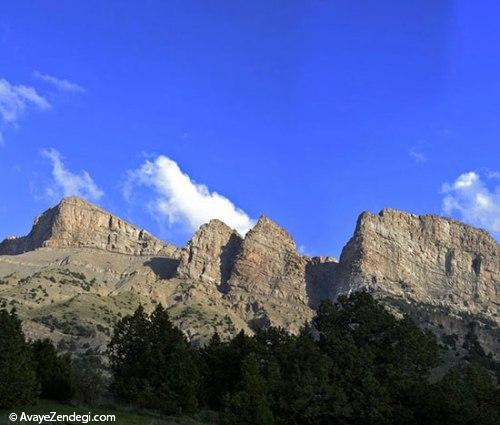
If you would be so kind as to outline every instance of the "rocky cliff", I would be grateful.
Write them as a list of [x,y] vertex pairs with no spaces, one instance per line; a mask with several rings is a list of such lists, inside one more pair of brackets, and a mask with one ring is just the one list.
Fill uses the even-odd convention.
[[178,255],[176,248],[155,238],[144,230],[130,224],[78,197],[68,197],[62,199],[60,203],[54,207],[49,209],[36,219],[29,234],[23,237],[12,237],[5,240],[0,244],[0,255],[15,255],[43,247],[61,248],[66,247],[84,247],[101,249],[109,251],[134,255],[150,255],[159,254],[173,256]]
[[364,213],[359,217],[354,234],[343,250],[339,262],[333,257],[308,257],[298,253],[292,237],[282,228],[267,217],[261,217],[244,238],[221,221],[213,220],[199,228],[185,247],[178,248],[157,239],[146,232],[79,198],[66,198],[37,218],[28,236],[8,239],[0,244],[0,306],[13,305],[32,322],[32,329],[55,335],[81,342],[63,322],[72,316],[71,324],[83,329],[91,324],[97,328],[85,331],[103,344],[110,332],[110,316],[95,317],[97,307],[112,303],[114,314],[127,314],[139,303],[149,307],[159,302],[167,306],[173,319],[194,342],[201,341],[215,331],[228,336],[242,329],[248,332],[269,325],[280,326],[294,333],[314,315],[314,310],[322,300],[359,290],[368,290],[396,314],[407,313],[445,339],[454,341],[461,347],[472,328],[487,351],[498,354],[500,305],[500,247],[486,232],[453,220],[429,215],[419,216],[393,210],[383,210],[378,214]]
[[500,302],[500,246],[485,231],[468,226],[460,222],[431,215],[419,216],[385,208],[377,215],[365,212],[359,217],[354,235],[341,253],[333,295],[364,289],[433,305],[447,307],[456,312],[466,311],[471,314],[484,314],[493,316],[499,312]]
[[308,303],[308,296],[306,286],[306,267],[309,259],[300,255],[297,251],[295,243],[287,232],[267,217],[262,216],[253,228],[246,235],[237,254],[227,285],[226,297],[241,316],[245,318],[251,327],[260,327],[272,324],[277,324],[293,332],[297,332],[304,321],[312,318],[312,311]]
[[235,262],[229,281],[229,286],[231,290],[238,288],[250,293],[277,298],[293,297],[300,303],[307,304],[307,298],[305,280],[305,273],[306,259],[298,254],[294,241],[287,232],[267,217],[261,216],[254,228],[249,231],[245,237]]
[[195,281],[202,281],[218,287],[221,291],[225,291],[227,283],[232,271],[236,257],[241,247],[242,239],[239,234],[224,223],[215,219],[203,225],[198,229],[185,248],[181,251],[180,262],[177,272],[178,278],[188,278]]
[[463,338],[471,322],[476,322],[487,332],[482,335],[484,344],[494,351],[498,351],[498,327],[500,320],[500,247],[488,233],[457,221],[432,215],[415,215],[385,208],[377,215],[366,212],[359,217],[354,234],[343,250],[337,270],[331,298],[357,290],[367,290],[399,310],[410,314],[421,321],[434,326],[436,331],[457,334]]

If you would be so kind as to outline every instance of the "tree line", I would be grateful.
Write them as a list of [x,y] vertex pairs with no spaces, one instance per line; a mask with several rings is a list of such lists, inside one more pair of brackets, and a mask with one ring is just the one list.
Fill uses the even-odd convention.
[[[367,293],[356,293],[333,302],[327,301],[320,306],[314,319],[296,335],[290,335],[282,329],[270,327],[250,336],[242,332],[224,342],[217,334],[203,347],[192,347],[182,332],[173,325],[165,308],[159,305],[150,315],[141,307],[116,323],[108,349],[110,380],[109,391],[117,402],[170,414],[191,415],[201,408],[218,411],[221,425],[265,425],[278,424],[317,425],[466,424],[491,425],[500,423],[500,392],[495,375],[473,361],[450,370],[440,377],[435,373],[442,365],[439,346],[434,335],[417,327],[408,317],[397,319]],[[25,342],[16,313],[1,311],[0,316],[0,373],[8,378],[0,380],[0,402],[2,407],[30,402],[36,396],[66,400],[74,397],[71,358],[58,354],[49,341]]]

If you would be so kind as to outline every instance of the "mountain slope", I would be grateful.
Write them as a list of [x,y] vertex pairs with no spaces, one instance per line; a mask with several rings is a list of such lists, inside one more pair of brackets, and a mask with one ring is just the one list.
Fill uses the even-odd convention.
[[159,302],[167,306],[173,319],[194,343],[201,342],[216,331],[225,337],[242,329],[248,332],[270,325],[280,326],[294,333],[313,316],[315,307],[324,299],[359,290],[368,290],[385,303],[395,314],[408,313],[423,325],[432,329],[446,342],[453,341],[454,356],[463,354],[462,347],[472,331],[488,352],[498,355],[500,260],[499,245],[485,232],[452,220],[434,216],[418,216],[393,210],[384,210],[378,215],[363,213],[358,220],[354,235],[344,249],[339,262],[331,257],[309,257],[299,254],[291,235],[267,217],[261,217],[253,229],[243,237],[217,219],[200,227],[186,246],[179,248],[156,239],[148,233],[79,198],[65,198],[56,206],[41,214],[26,237],[8,239],[0,244],[0,306],[15,306],[25,320],[25,332],[32,337],[47,336],[58,342],[61,348],[76,351],[102,351],[109,337],[113,322],[142,304],[150,310]]

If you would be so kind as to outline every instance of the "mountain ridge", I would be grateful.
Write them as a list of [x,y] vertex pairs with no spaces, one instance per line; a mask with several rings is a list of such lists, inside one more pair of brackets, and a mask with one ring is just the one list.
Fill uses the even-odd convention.
[[0,255],[14,255],[44,247],[86,247],[95,248],[135,255],[146,255],[162,253],[171,254],[178,248],[173,245],[162,241],[153,236],[148,232],[130,223],[79,197],[64,197],[56,206],[48,209],[35,219],[31,230],[26,236],[16,237],[9,237],[0,243]]
[[[7,283],[0,285],[0,305],[15,305],[33,322],[36,329],[45,326],[49,335],[72,328],[61,326],[62,321],[88,327],[86,333],[95,333],[99,346],[106,338],[110,317],[101,317],[92,310],[92,305],[113,305],[117,313],[124,314],[138,303],[149,305],[160,302],[166,305],[179,325],[192,341],[201,341],[215,331],[229,335],[241,329],[247,332],[272,324],[296,333],[311,317],[321,301],[359,290],[369,291],[397,314],[408,313],[443,337],[457,333],[460,345],[468,332],[467,322],[476,321],[480,341],[490,352],[498,353],[499,294],[500,290],[500,247],[488,233],[454,220],[432,215],[415,215],[392,209],[384,209],[378,214],[364,212],[359,217],[352,237],[346,244],[338,261],[332,257],[310,257],[300,254],[291,235],[268,217],[262,216],[244,237],[216,218],[201,226],[184,247],[178,247],[158,239],[147,232],[80,198],[66,198],[37,218],[28,236],[4,240],[0,245],[0,280]],[[40,291],[49,295],[34,300],[29,298]],[[26,259],[41,263],[36,267],[28,267]],[[74,277],[84,273],[89,275],[82,280]],[[125,297],[131,305],[119,304]]]

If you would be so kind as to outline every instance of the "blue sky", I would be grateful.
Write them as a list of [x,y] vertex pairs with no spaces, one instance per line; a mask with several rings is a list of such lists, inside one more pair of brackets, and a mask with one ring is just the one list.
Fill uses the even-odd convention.
[[390,207],[420,213],[450,215],[486,229],[500,237],[500,32],[496,21],[500,8],[497,1],[402,0],[244,1],[97,1],[73,2],[21,0],[0,5],[0,166],[4,173],[0,185],[0,237],[28,232],[34,216],[57,201],[63,194],[78,194],[172,242],[183,245],[199,222],[218,215],[243,232],[263,213],[289,230],[305,253],[337,255],[353,231],[358,213]]

